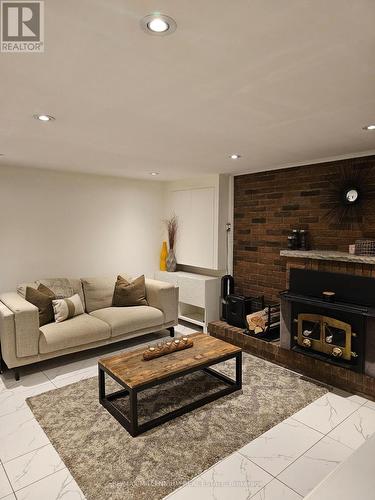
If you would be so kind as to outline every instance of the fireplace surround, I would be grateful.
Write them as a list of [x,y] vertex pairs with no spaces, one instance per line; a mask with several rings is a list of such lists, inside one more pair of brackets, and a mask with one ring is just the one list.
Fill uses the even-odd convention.
[[[375,296],[373,291],[364,289],[362,280],[356,281],[358,286],[354,288],[349,288],[345,285],[346,275],[373,278],[369,283],[373,284],[375,280],[375,257],[360,257],[341,252],[335,252],[324,250],[316,250],[308,252],[281,250],[280,255],[285,267],[284,281],[278,291],[278,297],[281,290],[290,289],[290,274],[293,269],[311,270],[339,274],[342,281],[335,291],[337,295],[331,303],[333,310],[342,304],[347,309],[353,303],[366,321],[367,329],[365,339],[363,362],[361,368],[343,366],[324,356],[311,356],[293,349],[290,344],[292,336],[286,336],[284,330],[290,327],[290,303],[285,301],[282,294],[281,301],[283,306],[280,328],[283,333],[281,341],[269,342],[245,334],[243,329],[232,326],[223,321],[212,322],[207,326],[210,334],[239,346],[248,352],[291,369],[326,384],[354,393],[362,395],[375,400],[375,356],[375,334],[368,334],[375,330],[375,318],[365,313],[369,309],[372,301]],[[308,297],[309,302],[315,298],[321,301],[322,282],[317,280],[313,297]],[[346,293],[351,293],[350,297],[345,302],[340,296],[341,289],[346,289]],[[353,351],[357,353],[358,348],[353,341],[351,346]],[[358,329],[353,327],[352,331],[356,334]],[[359,305],[358,296],[364,305]],[[328,306],[325,300],[322,305]]]
[[290,349],[326,362],[375,377],[375,278],[355,275],[291,268],[289,279],[289,289],[281,293],[281,335],[280,340],[282,349]]

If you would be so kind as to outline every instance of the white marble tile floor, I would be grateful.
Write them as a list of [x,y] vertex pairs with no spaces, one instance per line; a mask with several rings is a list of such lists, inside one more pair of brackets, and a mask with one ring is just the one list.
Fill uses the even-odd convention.
[[[364,398],[334,389],[329,393],[301,410],[228,457],[222,460],[168,496],[168,500],[210,500],[238,500],[299,500],[307,494],[331,471],[351,454],[375,432],[375,403]],[[21,370],[21,381],[16,382],[10,371],[0,377],[0,500],[58,500],[84,500],[84,496],[68,470],[54,449],[25,402],[27,397],[58,388],[96,375],[98,358],[136,346],[142,341],[148,344],[166,334],[162,333],[130,342],[123,346],[114,345],[101,350],[87,351],[68,358],[56,359]],[[177,327],[177,333],[188,334],[197,330],[184,324]]]

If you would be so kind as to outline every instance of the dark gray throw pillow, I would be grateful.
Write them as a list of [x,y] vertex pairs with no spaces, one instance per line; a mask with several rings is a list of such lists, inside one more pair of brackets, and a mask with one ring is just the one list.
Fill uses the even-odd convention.
[[26,292],[25,299],[37,307],[39,311],[39,326],[42,326],[46,324],[51,323],[55,321],[52,300],[56,299],[54,292],[44,285],[40,284],[37,289],[30,287],[26,287]]
[[121,276],[118,276],[115,286],[113,298],[112,305],[116,307],[120,307],[137,306],[148,305],[146,298],[145,279],[144,274],[133,281],[129,283],[126,279]]

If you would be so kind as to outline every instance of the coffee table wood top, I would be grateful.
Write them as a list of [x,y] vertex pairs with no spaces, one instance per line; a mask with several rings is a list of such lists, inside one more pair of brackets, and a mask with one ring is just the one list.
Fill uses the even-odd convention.
[[193,368],[199,368],[200,365],[205,365],[210,362],[214,364],[221,361],[225,357],[233,355],[241,351],[242,349],[226,342],[202,333],[196,333],[188,336],[194,340],[194,346],[190,348],[172,353],[161,357],[146,361],[143,358],[144,347],[136,350],[100,359],[98,362],[101,367],[129,387],[132,388],[169,377],[169,376],[188,371]]

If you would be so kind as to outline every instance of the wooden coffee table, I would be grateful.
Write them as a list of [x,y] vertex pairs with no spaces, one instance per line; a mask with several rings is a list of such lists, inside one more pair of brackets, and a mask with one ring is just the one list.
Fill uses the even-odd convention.
[[[99,373],[99,401],[118,421],[132,436],[136,436],[150,429],[242,388],[242,350],[238,347],[205,334],[198,333],[191,336],[194,340],[194,346],[190,348],[147,361],[143,360],[142,354],[145,349],[143,348],[99,360],[98,365]],[[141,424],[138,423],[137,394],[142,391],[199,370],[203,371],[225,383],[226,387],[202,397],[177,409]],[[234,380],[214,370],[210,366],[227,360],[235,357],[236,363],[236,372]],[[120,384],[124,389],[111,394],[105,394],[105,373]],[[112,401],[125,396],[129,396],[130,417],[126,416]]]

